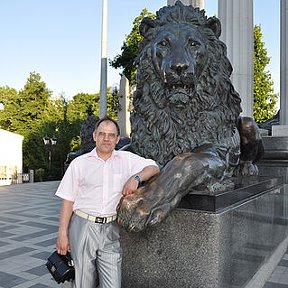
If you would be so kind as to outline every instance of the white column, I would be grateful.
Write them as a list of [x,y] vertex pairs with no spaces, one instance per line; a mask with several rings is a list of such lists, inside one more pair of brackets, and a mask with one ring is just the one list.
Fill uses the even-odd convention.
[[129,83],[128,79],[124,76],[122,76],[120,82],[119,100],[118,113],[118,124],[121,132],[121,136],[128,137],[130,137],[131,130],[130,121],[130,115],[129,108],[130,96]]
[[107,48],[107,38],[108,14],[108,3],[107,5],[108,0],[102,0],[102,24],[101,55],[101,64],[100,85],[100,110],[99,117],[101,118],[105,116],[107,112],[107,53],[108,49]]
[[280,24],[281,22],[280,29],[280,125],[288,125],[288,103],[287,99],[288,95],[288,59],[287,55],[288,43],[288,6],[288,0],[281,0],[280,13]]
[[[182,3],[187,6],[191,5],[196,8],[197,7],[201,8],[200,9],[200,10],[204,9],[204,0],[181,0]],[[173,5],[175,4],[177,0],[167,0],[167,5]]]
[[241,105],[243,110],[242,115],[251,117],[253,114],[253,70],[254,46],[253,23],[253,0],[218,0],[218,15],[221,22],[222,30],[221,40],[227,45],[227,52],[228,58],[231,62],[233,69],[231,80],[236,90],[239,94],[242,100]]

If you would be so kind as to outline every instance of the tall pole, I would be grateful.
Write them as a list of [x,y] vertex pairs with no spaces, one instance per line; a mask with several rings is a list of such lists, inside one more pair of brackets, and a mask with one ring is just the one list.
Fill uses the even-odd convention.
[[101,119],[103,117],[106,115],[107,111],[107,49],[107,38],[108,8],[107,6],[108,0],[102,0],[102,26],[101,57],[101,66],[100,87],[100,111],[99,115]]
[[288,110],[287,112],[288,104],[288,57],[287,53],[288,43],[288,0],[281,0],[280,12],[281,18],[280,16],[281,21],[280,32],[281,37],[280,38],[280,125],[288,125]]
[[51,176],[51,168],[52,160],[51,162],[52,158],[52,145],[49,144],[48,149],[48,167],[49,179],[50,181],[52,177]]

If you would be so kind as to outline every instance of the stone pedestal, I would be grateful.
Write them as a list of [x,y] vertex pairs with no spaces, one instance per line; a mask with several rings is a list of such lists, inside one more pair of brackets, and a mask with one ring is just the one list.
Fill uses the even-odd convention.
[[245,287],[261,267],[266,263],[277,248],[285,239],[288,233],[287,224],[287,190],[279,179],[265,179],[261,178],[242,183],[236,180],[236,189],[215,195],[211,195],[204,192],[193,192],[183,198],[178,208],[171,213],[167,219],[156,227],[152,227],[141,233],[129,233],[123,230],[121,232],[123,252],[123,288],[186,288],[228,288]]
[[281,136],[288,137],[288,125],[273,125],[272,128],[272,136]]
[[261,160],[257,165],[259,169],[260,176],[282,177],[285,183],[288,184],[288,137],[280,136],[269,136],[265,137],[262,137],[263,144],[265,152],[264,156]]

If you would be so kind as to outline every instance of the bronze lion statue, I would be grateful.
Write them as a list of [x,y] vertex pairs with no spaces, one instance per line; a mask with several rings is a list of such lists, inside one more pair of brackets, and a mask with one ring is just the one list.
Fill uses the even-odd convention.
[[206,18],[204,10],[183,5],[179,0],[175,5],[161,8],[157,13],[156,19],[143,18],[139,31],[143,37],[139,47],[137,78],[137,86],[133,100],[134,110],[131,115],[132,128],[130,150],[142,156],[154,159],[161,167],[161,173],[142,186],[133,194],[122,198],[118,206],[118,222],[129,231],[140,231],[163,220],[178,204],[183,196],[193,190],[207,190],[212,192],[233,188],[232,174],[248,176],[258,174],[257,166],[253,164],[263,155],[262,141],[256,123],[249,117],[239,117],[241,112],[240,99],[230,80],[232,67],[226,55],[226,45],[218,39],[221,33],[220,21],[215,17]]

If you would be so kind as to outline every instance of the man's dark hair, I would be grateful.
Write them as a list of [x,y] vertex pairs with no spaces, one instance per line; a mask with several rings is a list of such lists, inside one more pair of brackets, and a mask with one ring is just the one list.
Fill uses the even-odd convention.
[[115,127],[116,125],[118,135],[120,135],[120,129],[118,123],[113,119],[106,115],[107,116],[105,116],[98,121],[95,126],[95,132],[99,126],[102,122],[109,121],[113,123],[114,123]]

